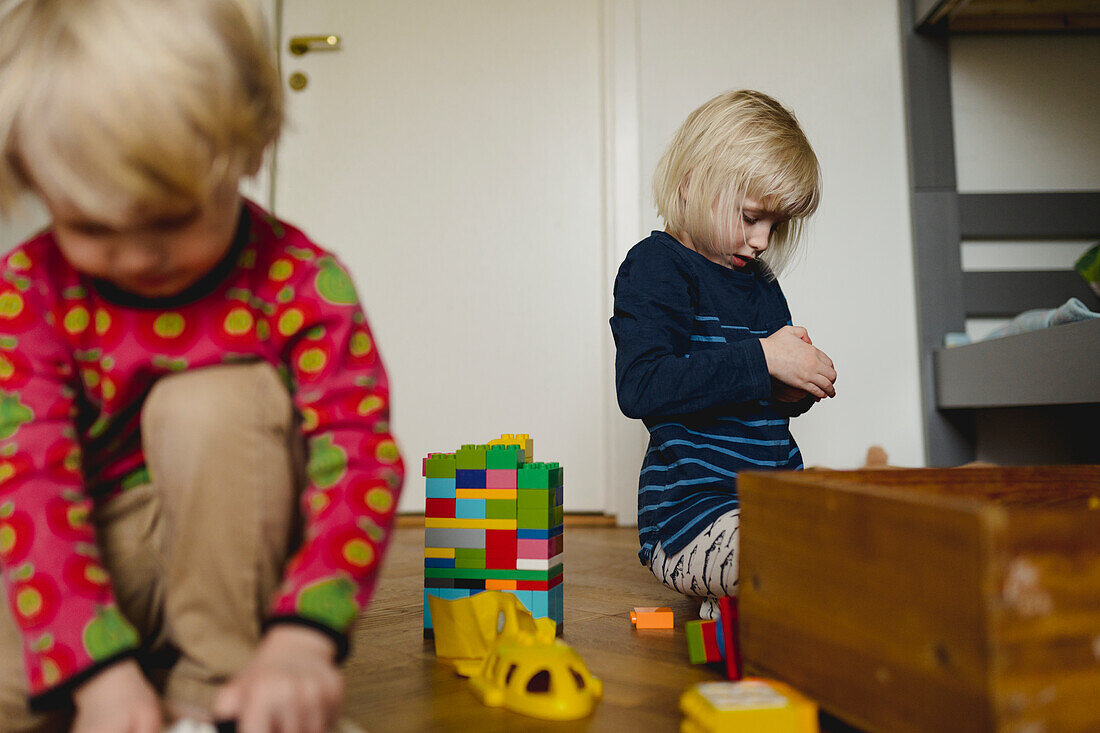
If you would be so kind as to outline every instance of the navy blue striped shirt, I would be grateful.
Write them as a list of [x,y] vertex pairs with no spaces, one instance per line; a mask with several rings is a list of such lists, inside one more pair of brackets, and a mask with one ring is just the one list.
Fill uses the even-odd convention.
[[772,384],[759,340],[790,324],[790,311],[777,281],[767,279],[763,266],[752,262],[746,268],[732,269],[716,264],[660,231],[632,247],[620,268],[614,286],[614,313],[610,323],[616,345],[616,384],[619,407],[627,417],[642,419],[650,432],[649,446],[643,461],[639,483],[639,558],[646,565],[658,540],[668,555],[679,551],[723,513],[737,507],[736,476],[743,469],[802,469],[801,454],[789,430],[789,417],[805,412],[813,403],[812,397],[792,404],[771,401]]

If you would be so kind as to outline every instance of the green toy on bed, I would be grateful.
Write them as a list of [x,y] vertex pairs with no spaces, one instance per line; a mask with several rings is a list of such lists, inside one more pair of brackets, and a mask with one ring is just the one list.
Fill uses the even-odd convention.
[[1085,280],[1096,294],[1100,297],[1100,242],[1088,250],[1079,258],[1075,264],[1075,269]]

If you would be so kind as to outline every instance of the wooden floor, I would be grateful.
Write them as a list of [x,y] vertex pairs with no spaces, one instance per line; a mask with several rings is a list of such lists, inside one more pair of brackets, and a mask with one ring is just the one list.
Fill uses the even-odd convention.
[[[665,588],[636,560],[638,545],[636,529],[567,526],[565,544],[565,605],[564,640],[582,655],[592,673],[604,681],[604,696],[592,717],[569,723],[545,722],[481,705],[467,689],[467,682],[435,658],[433,642],[422,638],[423,576],[423,527],[397,528],[374,600],[353,631],[351,655],[346,665],[347,685],[346,716],[373,733],[460,731],[467,733],[493,733],[499,731],[677,731],[682,717],[678,709],[679,696],[692,682],[723,679],[717,666],[689,664],[683,622],[697,617],[697,604]],[[636,606],[671,606],[677,623],[675,630],[635,632],[629,623],[629,611]]]
[[[591,718],[571,723],[550,723],[483,706],[467,689],[467,682],[435,659],[433,642],[422,638],[423,578],[423,527],[400,527],[393,538],[377,592],[366,614],[357,623],[352,638],[352,653],[347,663],[347,716],[372,733],[443,731],[490,733],[497,731],[583,730],[588,731],[677,731],[682,716],[677,709],[679,694],[692,682],[720,678],[718,671],[688,663],[683,621],[697,616],[697,605],[664,587],[637,561],[637,531],[629,528],[567,527],[565,542],[565,603],[564,640],[582,655],[592,673],[604,681],[604,697]],[[635,606],[672,606],[678,627],[672,631],[634,632],[629,621],[629,611]]]

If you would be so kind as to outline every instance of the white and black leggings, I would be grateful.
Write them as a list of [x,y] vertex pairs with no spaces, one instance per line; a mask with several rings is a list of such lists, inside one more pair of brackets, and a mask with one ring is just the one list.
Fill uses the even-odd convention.
[[739,559],[739,509],[733,509],[717,518],[679,552],[672,555],[666,555],[660,543],[655,546],[650,562],[650,568],[655,577],[670,589],[683,594],[705,599],[699,615],[704,618],[713,618],[717,597],[738,595]]

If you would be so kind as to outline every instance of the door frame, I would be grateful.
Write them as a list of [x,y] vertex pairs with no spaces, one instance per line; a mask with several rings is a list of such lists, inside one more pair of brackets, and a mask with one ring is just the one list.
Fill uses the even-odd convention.
[[[639,9],[637,0],[601,0],[602,14],[604,192],[604,254],[605,270],[604,317],[609,318],[613,311],[612,287],[619,265],[635,242],[640,240],[644,232],[643,179],[641,170]],[[648,434],[639,421],[627,420],[618,409],[614,379],[615,350],[609,328],[604,343],[604,370],[606,382],[604,412],[604,431],[609,447],[604,460],[605,510],[614,515],[618,525],[637,525],[637,477]]]

